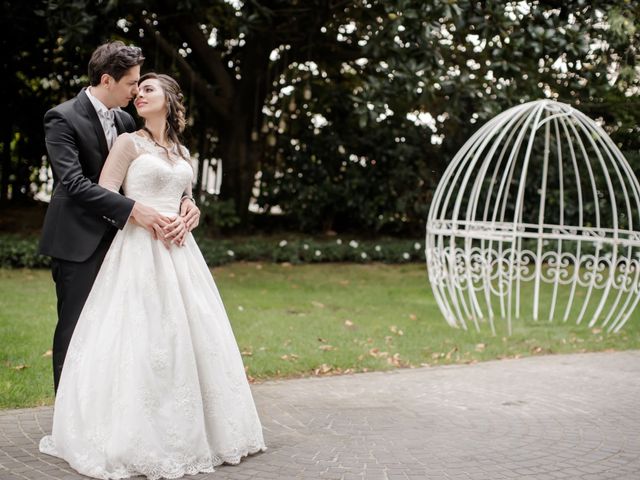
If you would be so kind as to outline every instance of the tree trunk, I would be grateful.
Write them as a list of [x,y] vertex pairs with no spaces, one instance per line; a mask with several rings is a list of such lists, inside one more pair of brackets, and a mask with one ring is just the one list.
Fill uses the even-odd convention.
[[244,67],[245,75],[236,85],[235,94],[231,100],[230,114],[226,123],[219,126],[220,132],[220,143],[223,165],[223,179],[220,197],[234,200],[236,212],[243,227],[248,225],[250,203],[254,181],[261,154],[260,141],[252,141],[252,131],[258,132],[263,117],[262,109],[267,93],[267,87],[271,88],[272,74],[269,70],[269,55],[275,43],[270,33],[264,36],[252,39],[253,48],[248,48],[248,54],[243,60]]
[[[2,121],[2,129],[3,135],[2,142],[3,146],[2,151],[2,163],[0,183],[0,203],[6,203],[8,200],[9,179],[11,174],[11,153],[10,148],[12,136],[12,130],[10,125],[6,121]],[[8,118],[5,114],[5,119]]]
[[[251,158],[249,154],[250,142],[251,142],[250,133],[246,131],[246,119],[236,117],[230,125],[222,126],[220,130],[221,136],[220,144],[223,169],[223,176],[220,196],[224,199],[230,199],[234,201],[236,213],[240,219],[242,224],[246,226],[248,219],[248,208],[251,196],[251,190],[255,168],[251,163]],[[238,112],[239,116],[245,114]]]

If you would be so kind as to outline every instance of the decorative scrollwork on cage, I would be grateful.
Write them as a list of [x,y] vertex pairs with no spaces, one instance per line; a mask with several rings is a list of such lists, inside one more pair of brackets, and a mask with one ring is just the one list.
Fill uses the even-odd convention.
[[631,167],[617,147],[599,125],[571,106],[547,99],[523,104],[503,112],[478,130],[457,153],[438,185],[431,205],[427,224],[426,251],[428,274],[435,298],[447,322],[452,326],[467,329],[470,323],[478,330],[485,323],[496,333],[495,318],[503,318],[511,335],[512,320],[525,316],[537,321],[541,318],[603,327],[618,332],[632,316],[640,299],[640,184]]

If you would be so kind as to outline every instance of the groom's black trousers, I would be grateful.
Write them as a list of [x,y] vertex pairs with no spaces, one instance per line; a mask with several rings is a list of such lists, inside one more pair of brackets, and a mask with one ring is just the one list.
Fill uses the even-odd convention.
[[95,251],[90,258],[83,262],[74,262],[60,259],[52,258],[52,276],[56,286],[58,320],[54,334],[53,347],[53,362],[54,384],[55,391],[57,391],[68,347],[79,317],[107,252],[115,234],[115,230],[106,233]]

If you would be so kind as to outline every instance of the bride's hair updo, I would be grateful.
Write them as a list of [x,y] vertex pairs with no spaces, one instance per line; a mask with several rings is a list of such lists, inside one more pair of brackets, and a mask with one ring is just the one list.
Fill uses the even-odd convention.
[[138,83],[139,85],[146,80],[151,79],[155,79],[159,81],[165,94],[167,109],[167,135],[170,140],[177,145],[181,145],[180,134],[184,131],[186,124],[186,110],[184,104],[184,96],[177,81],[168,75],[150,72],[141,76]]

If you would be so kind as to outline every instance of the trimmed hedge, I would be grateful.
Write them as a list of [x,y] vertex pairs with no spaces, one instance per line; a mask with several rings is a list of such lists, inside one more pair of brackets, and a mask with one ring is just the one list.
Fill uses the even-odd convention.
[[[374,262],[395,263],[424,262],[424,241],[388,238],[373,240],[356,240],[348,237],[328,239],[300,238],[284,235],[280,237],[238,237],[218,239],[198,238],[198,244],[206,261],[209,266],[217,266],[236,261],[255,261],[300,263],[341,262],[352,262],[365,263]],[[45,268],[50,266],[50,258],[37,253],[38,238],[3,234],[0,238],[0,268]]]
[[37,254],[38,244],[38,237],[23,237],[4,234],[0,236],[0,267],[7,268],[45,268],[50,266],[50,258]]

